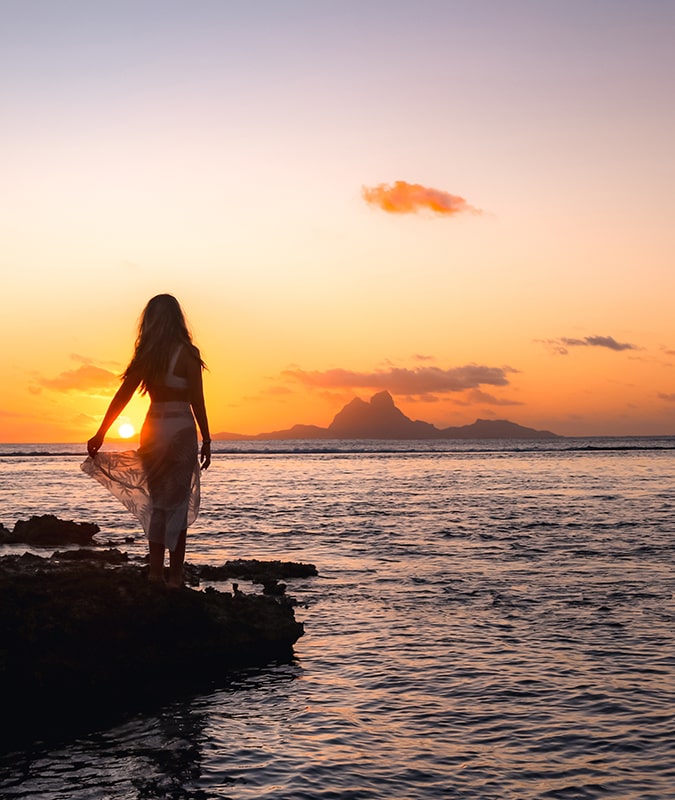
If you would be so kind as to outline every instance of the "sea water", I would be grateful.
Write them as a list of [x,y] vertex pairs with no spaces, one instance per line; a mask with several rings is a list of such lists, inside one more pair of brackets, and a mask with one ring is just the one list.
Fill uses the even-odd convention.
[[[216,564],[237,557],[314,562],[319,577],[287,581],[306,631],[292,661],[228,674],[211,690],[63,740],[41,740],[0,756],[0,797],[53,800],[157,798],[420,800],[442,798],[667,800],[675,795],[675,439],[562,439],[545,442],[295,442],[216,443],[213,464],[203,478],[203,511],[188,536],[188,562]],[[133,517],[79,470],[83,446],[0,446],[0,519],[7,527],[36,513],[98,523],[98,538],[140,556],[146,548]],[[15,544],[0,553],[24,551]]]

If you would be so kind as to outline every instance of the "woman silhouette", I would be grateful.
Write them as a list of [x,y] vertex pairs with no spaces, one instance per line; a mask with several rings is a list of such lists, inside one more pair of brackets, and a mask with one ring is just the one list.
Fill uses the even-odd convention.
[[[159,294],[148,302],[141,316],[134,354],[122,377],[122,383],[112,400],[97,433],[87,443],[88,456],[81,469],[109,489],[141,522],[149,541],[149,580],[164,583],[165,547],[170,550],[169,587],[182,587],[187,527],[197,518],[200,498],[199,469],[207,469],[211,459],[209,430],[202,385],[202,369],[206,366],[192,340],[181,306],[171,294]],[[149,395],[151,403],[141,432],[139,450],[127,452],[99,452],[107,431],[139,388]],[[199,461],[195,418],[201,434],[202,443]]]

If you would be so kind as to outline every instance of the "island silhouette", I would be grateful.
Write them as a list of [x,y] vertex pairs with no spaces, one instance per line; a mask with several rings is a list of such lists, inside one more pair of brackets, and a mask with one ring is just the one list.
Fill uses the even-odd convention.
[[213,438],[219,440],[250,440],[335,439],[348,440],[359,439],[394,440],[465,439],[550,439],[562,437],[550,431],[528,428],[507,420],[493,420],[477,419],[474,423],[456,427],[438,428],[430,423],[418,420],[412,420],[397,408],[389,391],[380,391],[366,401],[356,397],[337,413],[330,425],[326,428],[314,425],[297,424],[287,429],[251,435],[231,433],[216,433]]

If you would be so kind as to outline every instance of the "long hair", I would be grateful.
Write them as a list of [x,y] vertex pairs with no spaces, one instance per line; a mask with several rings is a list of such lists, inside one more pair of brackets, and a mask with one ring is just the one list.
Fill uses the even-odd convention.
[[122,376],[124,380],[131,373],[140,374],[140,389],[145,394],[150,386],[162,383],[169,368],[171,359],[180,345],[185,345],[188,349],[199,361],[201,366],[206,367],[192,341],[192,339],[183,310],[176,298],[169,294],[159,294],[150,299],[143,311],[139,323],[134,353],[130,362]]

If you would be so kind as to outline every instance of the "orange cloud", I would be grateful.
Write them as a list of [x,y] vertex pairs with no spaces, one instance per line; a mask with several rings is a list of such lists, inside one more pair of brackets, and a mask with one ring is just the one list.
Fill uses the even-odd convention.
[[65,392],[75,391],[84,392],[91,392],[106,391],[119,384],[119,376],[111,371],[89,364],[84,364],[76,369],[65,371],[54,378],[43,378],[38,380],[40,386],[56,391]]
[[390,213],[416,213],[422,210],[430,210],[441,215],[453,215],[464,212],[476,214],[483,214],[481,210],[469,205],[464,198],[456,196],[444,191],[423,186],[419,184],[410,184],[404,181],[396,181],[393,185],[385,184],[380,184],[374,187],[362,187],[362,196],[369,204],[378,206],[383,210]]
[[281,374],[286,378],[298,381],[307,386],[321,388],[360,388],[385,389],[396,395],[425,395],[436,393],[462,392],[468,389],[476,389],[481,385],[504,386],[510,384],[506,374],[518,371],[509,367],[492,367],[477,365],[466,365],[461,367],[442,369],[438,367],[420,367],[415,369],[399,368],[369,372],[357,372],[341,369],[309,372],[301,369],[286,370]]

